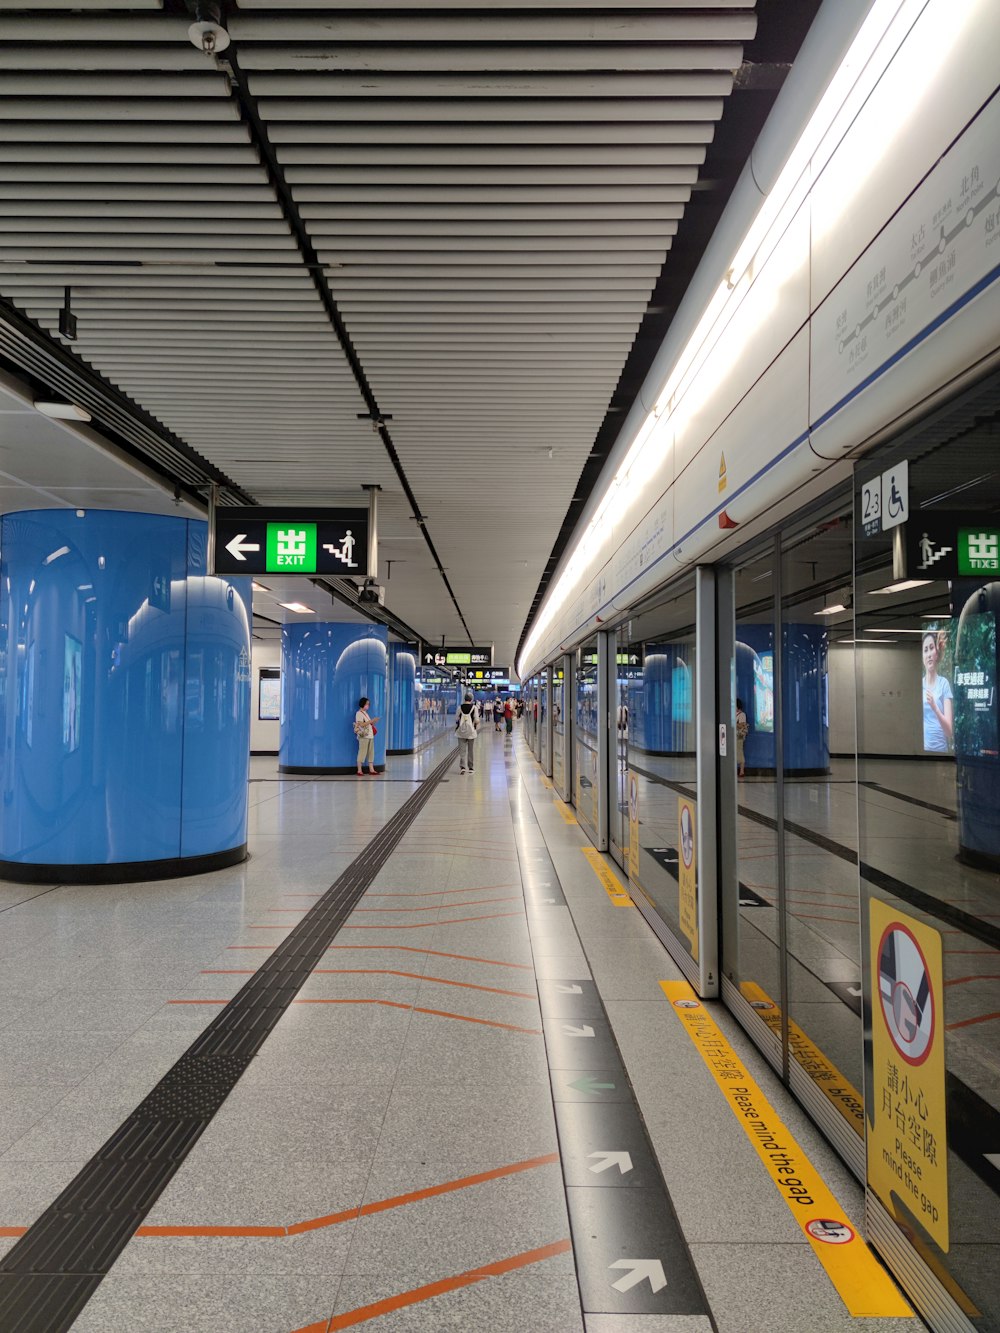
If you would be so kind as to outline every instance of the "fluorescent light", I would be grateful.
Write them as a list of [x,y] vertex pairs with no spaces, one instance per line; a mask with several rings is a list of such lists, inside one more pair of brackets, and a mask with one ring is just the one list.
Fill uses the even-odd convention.
[[920,635],[924,633],[922,629],[900,628],[894,628],[888,629],[883,627],[878,629],[864,629],[863,632],[867,634],[873,634],[890,633],[894,635]]
[[860,645],[879,644],[893,644],[897,642],[897,639],[881,638],[872,638],[868,639],[847,639],[837,640],[838,644],[849,645],[862,644]]
[[34,401],[34,407],[42,414],[54,419],[88,422],[92,420],[91,414],[85,409],[73,403],[56,401],[42,401]]
[[870,591],[868,595],[886,595],[906,591],[917,587],[926,586],[933,581],[929,580],[904,580],[882,588]]
[[252,592],[267,592],[271,590],[269,589],[255,580],[252,580]]
[[294,602],[290,603],[279,603],[279,605],[291,611],[302,614],[313,614],[313,609],[299,602]]
[[51,553],[42,560],[43,565],[47,566],[62,556],[69,553],[70,549],[68,546],[64,545]]
[[822,615],[830,615],[845,611],[849,608],[842,604],[832,604],[812,614],[819,616]]

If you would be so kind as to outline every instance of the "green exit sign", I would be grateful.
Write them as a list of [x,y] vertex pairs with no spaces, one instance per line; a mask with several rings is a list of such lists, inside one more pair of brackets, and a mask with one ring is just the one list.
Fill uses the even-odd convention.
[[985,573],[1000,573],[1000,529],[980,528],[961,528],[958,537],[958,569],[960,575],[977,575]]
[[266,541],[266,570],[270,573],[311,573],[316,571],[317,539],[317,528],[315,523],[268,523]]

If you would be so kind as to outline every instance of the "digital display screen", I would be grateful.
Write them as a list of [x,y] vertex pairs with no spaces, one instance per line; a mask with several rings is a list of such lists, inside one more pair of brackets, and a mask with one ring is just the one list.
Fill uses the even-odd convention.
[[774,723],[773,654],[769,653],[761,655],[755,653],[753,658],[754,724],[755,730],[765,733],[773,733]]

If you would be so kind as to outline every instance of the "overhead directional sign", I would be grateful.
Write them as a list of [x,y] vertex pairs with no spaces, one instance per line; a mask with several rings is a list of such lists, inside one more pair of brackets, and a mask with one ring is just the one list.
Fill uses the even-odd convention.
[[330,574],[365,577],[368,573],[368,508],[363,508],[241,507],[220,509],[215,512],[214,573],[256,575]]
[[422,661],[424,665],[459,667],[490,667],[492,663],[492,648],[478,647],[445,647],[438,649],[426,648]]

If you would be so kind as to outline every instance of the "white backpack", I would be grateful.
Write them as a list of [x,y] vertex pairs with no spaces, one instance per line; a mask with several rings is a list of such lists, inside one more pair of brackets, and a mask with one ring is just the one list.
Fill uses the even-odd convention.
[[475,705],[473,705],[469,712],[462,711],[457,730],[457,734],[459,739],[467,740],[474,739],[477,734],[475,718]]

